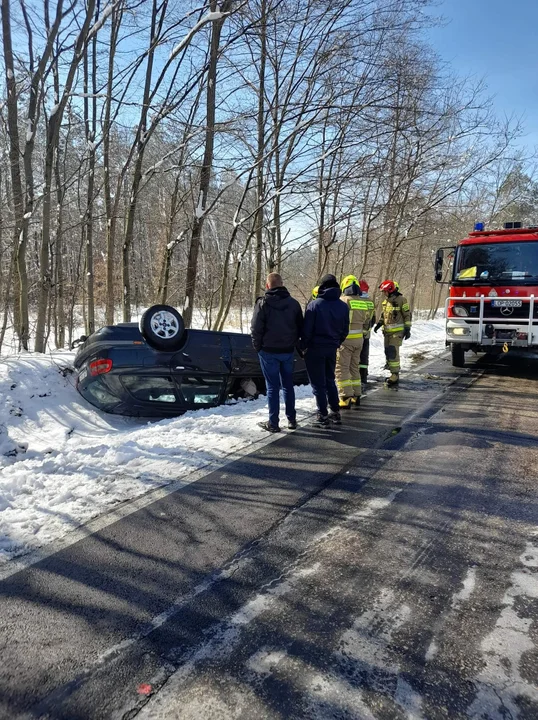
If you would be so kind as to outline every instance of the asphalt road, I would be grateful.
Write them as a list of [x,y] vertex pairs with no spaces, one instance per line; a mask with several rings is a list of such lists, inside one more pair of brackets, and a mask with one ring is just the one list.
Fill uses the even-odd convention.
[[479,366],[458,372],[441,360],[404,381],[399,391],[380,389],[366,398],[359,410],[348,411],[343,428],[328,431],[302,428],[132,514],[0,583],[0,718],[229,718],[353,718],[369,720],[538,718],[538,365]]

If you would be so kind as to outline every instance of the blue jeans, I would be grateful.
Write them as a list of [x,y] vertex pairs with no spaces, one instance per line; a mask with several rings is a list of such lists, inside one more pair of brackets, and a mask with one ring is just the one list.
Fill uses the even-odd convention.
[[308,374],[319,413],[325,417],[328,413],[328,405],[332,411],[338,411],[339,407],[339,399],[335,379],[335,372],[337,348],[309,348],[305,356],[305,362]]
[[280,387],[282,386],[284,395],[286,414],[289,421],[296,421],[295,398],[293,375],[294,353],[269,353],[262,350],[259,354],[260,365],[266,382],[269,411],[269,422],[274,427],[279,427]]

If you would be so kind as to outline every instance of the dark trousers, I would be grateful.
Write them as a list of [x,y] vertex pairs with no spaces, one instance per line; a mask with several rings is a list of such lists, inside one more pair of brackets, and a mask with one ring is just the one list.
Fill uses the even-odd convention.
[[363,344],[360,356],[360,371],[361,381],[366,384],[367,381],[368,374],[369,356],[369,352],[370,338],[366,336],[363,341]]
[[260,365],[266,382],[270,424],[274,427],[279,427],[280,391],[282,385],[284,397],[287,420],[296,421],[295,398],[293,375],[294,353],[269,353],[262,350],[259,354]]
[[323,348],[309,348],[305,356],[305,362],[308,374],[319,413],[325,417],[328,413],[328,406],[334,411],[338,411],[339,405],[339,401],[338,392],[335,380],[335,373],[337,349]]

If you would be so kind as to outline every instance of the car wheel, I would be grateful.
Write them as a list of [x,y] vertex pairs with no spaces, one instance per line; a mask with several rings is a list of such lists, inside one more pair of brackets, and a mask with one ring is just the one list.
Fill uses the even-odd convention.
[[148,343],[150,345],[156,349],[166,351],[173,351],[179,349],[183,344],[185,332],[185,327],[183,319],[180,313],[173,307],[166,305],[155,305],[147,309],[142,316],[139,325],[141,334]]

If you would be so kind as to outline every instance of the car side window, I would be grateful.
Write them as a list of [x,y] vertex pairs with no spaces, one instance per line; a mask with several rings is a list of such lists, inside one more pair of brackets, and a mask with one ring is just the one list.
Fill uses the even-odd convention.
[[202,376],[189,376],[183,375],[176,378],[183,396],[185,403],[193,405],[202,405],[215,404],[219,401],[224,381],[223,377],[214,376],[210,377]]
[[104,384],[102,378],[98,378],[87,385],[83,392],[83,397],[87,394],[100,403],[107,405],[118,404],[118,398],[110,392],[108,390]]
[[133,375],[122,375],[121,378],[124,385],[129,392],[137,399],[146,402],[174,403],[178,401],[176,390],[172,377],[168,376],[157,377],[153,376]]

